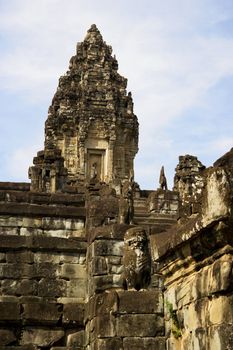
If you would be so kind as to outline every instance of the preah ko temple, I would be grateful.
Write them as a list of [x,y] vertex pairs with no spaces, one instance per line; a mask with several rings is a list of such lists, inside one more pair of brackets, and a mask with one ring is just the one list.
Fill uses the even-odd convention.
[[134,160],[138,150],[139,123],[133,108],[132,92],[127,92],[127,79],[118,74],[118,64],[110,46],[105,43],[96,25],[92,25],[83,41],[77,44],[75,55],[70,59],[68,71],[60,77],[58,87],[52,100],[45,123],[45,141],[43,150],[38,150],[29,169],[29,183],[0,182],[0,350],[204,350],[233,350],[233,149],[216,161],[211,167],[207,168],[193,155],[180,155],[175,172],[173,190],[168,189],[164,168],[158,169],[160,176],[157,189],[142,190],[134,178]]

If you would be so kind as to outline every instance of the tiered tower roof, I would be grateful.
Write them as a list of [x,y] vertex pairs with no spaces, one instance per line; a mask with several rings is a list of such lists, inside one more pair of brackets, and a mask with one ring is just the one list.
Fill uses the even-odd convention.
[[49,162],[45,161],[46,154],[58,150],[64,159],[63,176],[67,170],[67,181],[76,182],[90,177],[90,162],[94,162],[95,158],[101,171],[100,179],[108,183],[116,179],[121,180],[130,176],[133,172],[133,160],[138,149],[138,121],[133,112],[133,103],[131,93],[126,91],[127,79],[118,74],[118,62],[112,54],[112,48],[105,43],[97,27],[93,24],[88,31],[84,41],[77,44],[76,55],[71,58],[68,71],[60,77],[58,87],[48,111],[48,117],[45,124],[45,150],[34,159],[35,166],[45,167],[48,175],[51,161],[51,156]]

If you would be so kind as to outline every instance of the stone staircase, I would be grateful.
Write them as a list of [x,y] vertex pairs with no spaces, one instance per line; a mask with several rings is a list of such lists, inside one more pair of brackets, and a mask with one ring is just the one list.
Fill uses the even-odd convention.
[[135,224],[149,228],[153,228],[153,232],[155,230],[159,232],[163,231],[167,229],[171,226],[177,222],[176,217],[168,214],[164,214],[158,213],[148,212],[147,202],[147,198],[145,197],[139,197],[141,198],[136,198],[134,201],[134,220]]

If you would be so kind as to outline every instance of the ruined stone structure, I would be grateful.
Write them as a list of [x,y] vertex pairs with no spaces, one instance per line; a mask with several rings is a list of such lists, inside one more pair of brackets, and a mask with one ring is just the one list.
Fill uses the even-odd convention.
[[34,166],[30,168],[30,175],[32,182],[31,190],[36,191],[54,192],[63,188],[65,184],[79,185],[93,177],[93,170],[97,180],[109,183],[119,184],[121,180],[127,179],[133,172],[133,161],[138,149],[138,121],[133,112],[133,105],[131,93],[126,94],[127,80],[118,73],[118,64],[116,58],[111,56],[112,50],[103,40],[101,35],[96,26],[92,24],[83,42],[77,44],[76,55],[71,58],[68,72],[60,78],[58,88],[48,112],[48,116],[45,126],[45,149],[34,158]]
[[0,350],[206,350],[233,350],[233,225],[232,221],[233,177],[233,154],[232,150],[215,162],[214,166],[206,169],[196,157],[190,155],[180,156],[176,170],[173,190],[168,190],[165,184],[163,171],[160,188],[153,190],[142,190],[133,180],[133,161],[138,148],[138,122],[134,113],[131,93],[126,93],[126,80],[117,73],[117,62],[95,25],[91,25],[84,42],[78,44],[76,55],[71,58],[68,72],[60,78],[58,88],[53,99],[45,126],[45,149],[37,153],[29,170],[30,183],[0,183]]

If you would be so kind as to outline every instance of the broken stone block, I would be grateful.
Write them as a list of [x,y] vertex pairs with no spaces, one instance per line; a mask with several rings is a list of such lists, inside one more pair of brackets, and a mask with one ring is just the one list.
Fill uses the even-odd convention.
[[39,263],[36,263],[33,265],[34,275],[33,277],[36,278],[53,278],[57,275],[56,274],[58,266],[56,264],[48,262],[43,262]]
[[[99,350],[123,350],[123,342],[121,338],[113,337],[115,338],[111,338],[97,339],[94,344],[94,349]],[[132,348],[130,349],[132,350]]]
[[21,251],[19,252],[7,252],[6,257],[7,262],[10,263],[33,263],[34,261],[34,254],[30,251]]
[[103,275],[101,276],[94,276],[93,279],[92,284],[93,282],[93,291],[97,292],[106,290],[107,289],[112,288],[113,282],[113,276],[111,275]]
[[20,341],[20,345],[24,345],[31,344],[43,347],[47,347],[52,345],[59,340],[65,335],[64,331],[60,329],[52,329],[54,330],[48,329],[33,328],[29,327],[31,328],[27,328],[22,331],[22,336]]
[[108,314],[103,314],[94,318],[94,322],[95,332],[96,336],[101,338],[106,337],[115,337],[116,335],[116,317],[110,313]]
[[83,325],[84,321],[84,304],[78,303],[68,303],[63,306],[63,316],[62,320],[64,324],[73,325],[74,326],[80,325],[78,326]]
[[[70,347],[62,346],[53,346],[49,349],[52,350],[71,350],[71,348]],[[76,350],[83,350],[83,346],[81,349],[80,348],[79,346],[77,349],[76,347]]]
[[66,296],[66,297],[71,298],[77,298],[84,299],[86,295],[86,279],[81,279],[73,279],[69,281],[67,281]]
[[0,302],[0,322],[5,321],[19,321],[20,319],[20,306],[18,303],[12,302]]
[[213,298],[209,303],[208,310],[208,314],[206,311],[206,316],[208,315],[209,322],[207,322],[211,325],[217,325],[226,323],[233,324],[233,297],[232,295],[230,296],[221,296]]
[[5,346],[1,346],[0,350],[1,349],[2,350],[36,350],[39,348],[35,345],[31,344],[26,344],[28,345],[18,346],[14,346],[16,345],[12,346],[11,345]]
[[10,279],[6,279],[2,281],[1,290],[2,288],[2,293],[6,295],[17,295],[22,296],[20,295],[28,296],[26,295],[34,296],[38,294],[38,282],[35,280],[28,279],[14,280]]
[[21,227],[20,230],[20,236],[30,236],[43,235],[43,230],[41,229],[36,228],[32,227]]
[[[49,349],[52,350],[71,350],[71,348],[67,346],[68,347],[64,346],[53,346]],[[75,350],[83,350],[83,346],[82,348],[78,347],[79,348],[75,348]]]
[[207,176],[206,194],[203,200],[203,206],[202,210],[203,214],[203,225],[208,226],[212,222],[221,218],[227,218],[231,211],[231,183],[228,174],[224,168],[214,168],[209,170]]
[[0,245],[0,249],[2,250],[11,249],[16,249],[22,248],[26,249],[27,247],[27,239],[26,237],[16,236],[11,236],[3,235],[2,237],[1,235]]
[[144,338],[134,337],[127,337],[123,339],[123,342],[124,350],[132,350],[136,349],[141,350],[166,350],[166,339],[162,337],[151,338],[149,337]]
[[151,314],[155,313],[159,314],[163,314],[163,300],[161,292],[150,290],[146,291],[123,291],[118,292],[119,300],[119,313],[125,313],[129,314],[133,313],[140,314]]
[[0,226],[2,227],[6,226],[11,227],[19,227],[23,225],[23,219],[21,216],[21,218],[17,216],[11,216],[13,217],[5,216],[0,216]]
[[94,243],[94,255],[97,256],[104,256],[108,255],[113,256],[123,256],[123,249],[124,243],[123,241],[105,240],[96,240]]
[[226,324],[222,323],[224,324],[214,326],[209,328],[207,338],[209,349],[218,350],[218,349],[223,350],[232,350],[233,348],[233,325],[231,324]]
[[38,296],[43,297],[59,297],[66,296],[67,286],[67,281],[60,279],[53,279],[43,278],[39,281],[38,288]]
[[0,252],[0,263],[5,262],[6,262],[6,254],[2,252]]
[[64,263],[65,264],[61,265],[60,270],[58,273],[58,274],[61,278],[70,279],[85,279],[86,277],[86,270],[85,265]]
[[122,280],[122,275],[120,274],[113,274],[113,287],[116,288],[122,288],[123,281]]
[[59,320],[62,314],[62,306],[61,304],[42,302],[44,303],[30,303],[24,304],[22,305],[23,309],[22,318],[28,323],[56,324]]
[[106,259],[105,257],[97,256],[98,257],[94,257],[91,263],[92,269],[92,275],[103,275],[108,273],[108,268],[107,264]]
[[2,263],[4,264],[0,264],[0,277],[1,279],[6,278],[12,279],[31,278],[33,275],[33,266],[28,264],[22,263],[11,263],[13,264],[7,263]]
[[49,262],[55,264],[59,264],[61,260],[61,253],[45,252],[35,252],[34,257],[34,262],[37,263],[45,263]]
[[164,321],[163,317],[157,315],[145,314],[131,314],[127,315],[122,315],[117,318],[117,336],[122,337],[149,337],[164,336]]
[[7,345],[8,345],[16,340],[16,337],[13,331],[6,329],[0,329],[0,346]]
[[42,226],[42,222],[43,218],[37,218],[23,217],[22,220],[22,225],[19,225],[26,228],[28,227],[41,228]]
[[110,273],[120,275],[123,273],[123,265],[119,266],[113,265],[112,266],[109,264],[110,265],[109,269],[110,267],[109,271]]
[[77,347],[81,347],[84,346],[85,337],[85,333],[84,331],[80,331],[78,332],[72,333],[67,336],[67,346],[69,346],[76,349]]
[[11,236],[14,235],[18,235],[20,230],[19,228],[9,227],[1,227],[1,235],[7,235]]
[[208,279],[209,281],[209,292],[213,293],[217,293],[221,291],[225,291],[230,290],[233,286],[232,274],[233,260],[233,256],[229,254],[225,255],[218,260],[214,262],[209,271],[210,275]]

